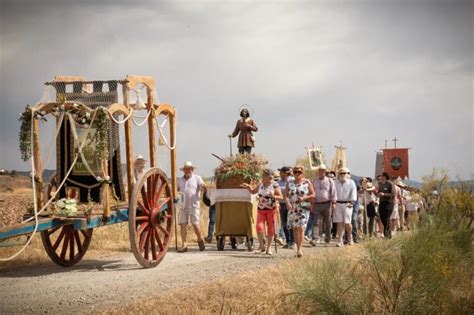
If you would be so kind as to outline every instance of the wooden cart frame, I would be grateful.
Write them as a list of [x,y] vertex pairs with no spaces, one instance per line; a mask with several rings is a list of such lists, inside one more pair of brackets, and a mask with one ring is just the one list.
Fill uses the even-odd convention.
[[[131,249],[139,263],[145,267],[155,267],[160,263],[166,254],[170,242],[175,215],[174,206],[177,194],[176,177],[176,149],[174,145],[170,149],[171,175],[169,179],[163,171],[157,167],[156,150],[156,130],[155,119],[162,114],[169,117],[170,143],[175,144],[176,109],[170,104],[154,104],[154,94],[155,82],[153,77],[130,75],[123,80],[113,81],[87,81],[84,77],[64,76],[56,76],[53,81],[45,83],[56,88],[56,102],[38,103],[32,109],[45,115],[52,114],[59,106],[66,112],[77,106],[74,100],[69,101],[66,97],[66,86],[73,86],[76,93],[95,93],[100,96],[107,92],[102,92],[102,85],[107,84],[122,87],[123,103],[107,104],[106,109],[110,117],[115,115],[132,116],[133,106],[129,102],[130,94],[138,85],[145,86],[147,97],[146,103],[149,153],[149,167],[139,178],[135,179],[134,170],[132,131],[132,120],[128,119],[124,122],[126,170],[128,191],[128,204],[111,206],[110,188],[105,187],[101,202],[102,213],[98,214],[79,215],[74,217],[58,217],[51,213],[41,215],[39,219],[0,229],[0,242],[13,237],[24,235],[30,235],[35,231],[40,231],[44,247],[50,258],[56,263],[62,266],[72,266],[81,260],[89,246],[94,228],[128,221]],[[32,151],[34,166],[37,208],[41,210],[47,201],[43,192],[46,186],[42,177],[43,172],[40,151],[38,119],[32,118]],[[110,167],[107,159],[103,158],[103,177],[108,179]],[[93,111],[87,105],[80,105],[85,110]],[[111,185],[104,181],[103,185]],[[94,92],[89,88],[94,86]]]

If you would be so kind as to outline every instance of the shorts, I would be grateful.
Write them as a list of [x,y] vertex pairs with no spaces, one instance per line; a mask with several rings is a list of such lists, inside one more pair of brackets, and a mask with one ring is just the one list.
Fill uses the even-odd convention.
[[274,222],[275,224],[275,211],[274,209],[272,210],[258,210],[257,213],[257,218],[256,229],[257,233],[264,233],[265,231],[265,221],[267,224],[267,235],[274,235],[275,233]]
[[400,218],[399,215],[399,210],[398,212],[399,206],[397,203],[396,205],[394,205],[392,213],[390,217],[390,219],[395,219],[395,220]]
[[352,220],[353,207],[348,207],[348,203],[337,203],[334,211],[333,220],[334,223],[341,223],[350,224]]
[[200,209],[198,208],[184,208],[179,211],[178,220],[178,224],[188,224],[188,220],[190,217],[191,224],[195,225],[199,225],[200,221]]

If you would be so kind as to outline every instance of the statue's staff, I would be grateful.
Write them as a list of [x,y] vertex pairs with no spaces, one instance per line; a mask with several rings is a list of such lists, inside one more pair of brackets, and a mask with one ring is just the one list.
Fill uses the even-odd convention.
[[233,155],[232,150],[232,135],[229,135],[228,138],[229,138],[230,148],[230,156],[232,156]]

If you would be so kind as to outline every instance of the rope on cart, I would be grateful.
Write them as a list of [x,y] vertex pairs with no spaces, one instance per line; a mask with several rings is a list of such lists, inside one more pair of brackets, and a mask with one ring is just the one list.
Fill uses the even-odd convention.
[[[172,146],[170,146],[163,132],[163,129],[162,129],[166,123],[169,119],[169,115],[166,115],[166,117],[162,124],[161,125],[158,121],[158,117],[155,117],[155,118],[159,133],[159,139],[162,139],[164,143],[169,150],[174,150],[176,147],[176,122],[174,125],[174,129],[173,131],[175,136],[173,142],[174,142]],[[175,122],[176,120],[176,114],[175,116]]]
[[139,116],[136,116],[136,117],[145,118],[139,123],[138,124],[134,118],[135,116],[133,116],[131,117],[134,124],[139,127],[143,126],[147,121],[149,116],[151,113],[153,109],[151,107],[150,109],[147,114],[147,115],[143,117]]
[[116,119],[115,118],[108,110],[109,116],[115,123],[120,125],[125,123],[125,122],[129,120],[132,115],[134,111],[134,110],[135,109],[131,108],[129,113],[124,119],[120,121]]
[[[35,228],[30,236],[27,241],[19,251],[11,256],[6,258],[0,258],[0,261],[7,261],[11,260],[15,258],[19,255],[29,246],[37,231],[39,224],[38,216],[43,212],[56,197],[59,192],[61,188],[65,183],[68,177],[72,171],[75,164],[79,156],[76,155],[70,167],[63,180],[55,192],[39,212],[37,208],[36,188],[35,177],[35,158],[33,153],[31,159],[32,173],[32,185],[33,191],[34,211],[34,215],[35,216],[21,222],[22,223],[26,223],[34,219],[35,221]],[[34,113],[35,109],[32,107],[32,118],[31,122],[32,126],[31,131],[31,138],[32,144],[34,139],[33,125]],[[90,132],[91,127],[96,115],[96,110],[92,116],[91,123],[87,130],[86,135]],[[83,142],[80,144],[80,150],[85,144],[86,137],[85,137]]]

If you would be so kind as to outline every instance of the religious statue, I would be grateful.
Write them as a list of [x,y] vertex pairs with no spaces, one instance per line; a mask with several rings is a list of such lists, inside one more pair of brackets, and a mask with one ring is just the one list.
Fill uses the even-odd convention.
[[235,128],[232,134],[228,134],[230,139],[239,135],[238,141],[238,145],[239,153],[242,154],[247,153],[251,153],[252,148],[255,146],[255,137],[253,136],[253,132],[257,132],[258,129],[254,121],[250,118],[250,114],[248,108],[243,108],[240,112],[241,119],[237,121]]

